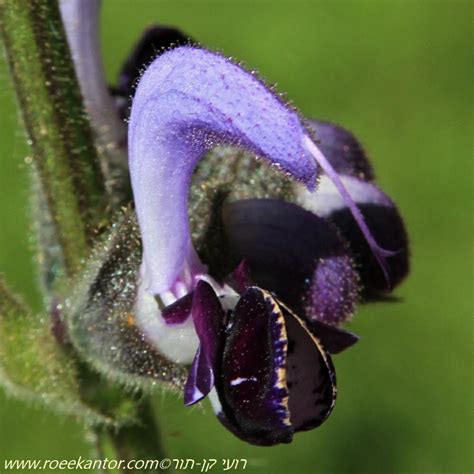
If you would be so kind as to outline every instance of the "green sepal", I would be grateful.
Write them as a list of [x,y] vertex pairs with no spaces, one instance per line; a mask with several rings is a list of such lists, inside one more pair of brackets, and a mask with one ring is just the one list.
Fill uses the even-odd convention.
[[72,295],[65,303],[65,321],[71,341],[81,358],[108,379],[117,382],[130,389],[149,390],[159,385],[182,390],[187,376],[186,368],[168,360],[153,347],[136,325],[133,308],[139,277],[139,267],[141,259],[141,246],[137,221],[133,211],[125,210],[113,225],[109,234],[97,245],[80,278],[73,286]]

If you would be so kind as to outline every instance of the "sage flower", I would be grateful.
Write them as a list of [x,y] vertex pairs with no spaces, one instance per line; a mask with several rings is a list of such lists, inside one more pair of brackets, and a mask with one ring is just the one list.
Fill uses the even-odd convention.
[[[336,398],[335,375],[329,352],[313,319],[335,324],[341,321],[346,306],[352,304],[357,276],[351,264],[349,250],[334,228],[311,207],[319,202],[328,215],[339,209],[348,209],[385,276],[389,280],[389,264],[384,260],[396,254],[378,246],[351,194],[356,188],[337,172],[313,141],[311,131],[294,111],[281,101],[255,76],[218,54],[194,47],[179,47],[163,54],[150,65],[141,78],[133,100],[129,126],[129,162],[134,198],[143,247],[140,281],[134,310],[138,326],[160,352],[179,363],[191,364],[184,396],[186,405],[196,403],[209,394],[218,417],[237,435],[250,442],[267,445],[291,441],[294,432],[319,426],[331,412]],[[298,182],[295,193],[303,208],[291,203],[259,199],[236,202],[228,214],[228,228],[245,260],[258,271],[259,247],[268,245],[269,253],[260,260],[262,273],[273,274],[272,267],[281,259],[280,272],[295,265],[295,260],[284,263],[284,245],[290,247],[304,241],[306,232],[308,252],[296,260],[296,269],[312,278],[310,289],[312,307],[322,307],[310,317],[297,315],[278,299],[279,282],[261,288],[250,281],[233,286],[212,277],[194,249],[188,225],[187,200],[193,170],[206,151],[223,144],[239,147],[266,160]],[[313,191],[320,168],[325,172],[338,196],[331,198]],[[291,303],[290,293],[302,290],[300,282],[282,278],[288,289],[282,292]],[[284,227],[265,236],[255,228],[272,229],[271,222],[285,222]],[[336,340],[350,339],[349,345],[357,340],[332,327]],[[315,258],[324,250],[328,261],[315,266]],[[247,237],[247,243],[239,242],[239,232]]]
[[[337,392],[332,356],[355,344],[359,337],[338,327],[353,315],[358,300],[386,292],[400,282],[408,271],[408,244],[403,222],[393,202],[374,184],[374,173],[359,142],[347,131],[327,122],[305,120],[255,74],[219,54],[190,45],[189,37],[175,29],[152,27],[147,30],[124,65],[116,86],[105,88],[98,60],[90,70],[74,28],[83,28],[64,19],[87,107],[100,139],[101,131],[115,130],[117,135],[105,137],[123,151],[128,143],[128,161],[136,218],[129,209],[114,226],[104,245],[96,251],[69,306],[68,331],[77,350],[100,371],[133,387],[144,380],[161,381],[182,388],[184,403],[190,406],[208,397],[219,420],[238,437],[253,444],[268,445],[290,442],[295,432],[312,429],[324,422],[334,408]],[[220,234],[198,232],[211,258],[207,260],[193,237],[189,218],[204,229],[216,222]],[[199,198],[194,181],[207,191],[224,196],[218,206],[204,206],[205,192]],[[75,9],[97,9],[97,2],[69,0]],[[226,182],[230,161],[240,169]],[[128,118],[127,136],[116,122]],[[87,99],[97,92],[104,104]],[[247,155],[228,154],[228,150],[244,150]],[[98,104],[102,114],[93,111]]]

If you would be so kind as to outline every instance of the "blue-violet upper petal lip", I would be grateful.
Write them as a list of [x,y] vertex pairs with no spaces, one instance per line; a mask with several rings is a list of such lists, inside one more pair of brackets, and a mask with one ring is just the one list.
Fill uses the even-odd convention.
[[129,163],[135,202],[144,248],[145,272],[148,278],[149,291],[155,294],[169,290],[182,271],[191,248],[187,214],[187,197],[190,178],[194,167],[206,150],[222,142],[241,146],[271,161],[293,176],[311,185],[315,180],[317,164],[301,143],[306,131],[297,114],[283,103],[255,77],[224,57],[205,50],[188,47],[179,47],[159,56],[150,66],[142,77],[134,97],[129,128]]

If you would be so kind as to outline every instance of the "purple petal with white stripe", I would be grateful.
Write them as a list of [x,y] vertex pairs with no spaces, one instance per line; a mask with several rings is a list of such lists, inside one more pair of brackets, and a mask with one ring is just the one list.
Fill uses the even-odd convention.
[[213,387],[215,382],[221,339],[221,329],[223,322],[223,311],[219,300],[212,287],[206,282],[201,280],[197,284],[193,293],[191,314],[193,318],[194,324],[200,343],[197,353],[193,361],[185,387],[184,394],[184,401],[186,405],[191,405],[199,401],[209,393]]
[[248,442],[260,445],[271,445],[290,442],[294,432],[313,428],[320,425],[328,416],[334,406],[337,392],[335,375],[330,356],[313,332],[302,319],[281,307],[270,293],[257,287],[251,287],[241,297],[228,325],[222,365],[222,374],[216,386],[220,404],[212,403],[221,422],[238,436]]
[[270,294],[257,287],[250,287],[240,298],[231,316],[227,329],[222,364],[222,375],[217,389],[228,424],[237,435],[248,441],[256,444],[269,445],[291,441],[293,432],[289,417],[288,404],[288,392],[285,379],[286,371],[287,336],[282,312]]

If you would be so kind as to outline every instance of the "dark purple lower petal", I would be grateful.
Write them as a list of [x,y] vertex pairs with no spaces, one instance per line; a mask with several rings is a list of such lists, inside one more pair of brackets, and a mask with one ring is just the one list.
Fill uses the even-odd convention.
[[329,222],[294,204],[272,199],[248,199],[234,202],[224,207],[223,218],[231,249],[239,259],[244,259],[248,265],[255,283],[273,292],[299,314],[306,314],[308,318],[315,319],[331,324],[336,324],[348,318],[353,313],[358,291],[358,276],[353,266],[347,245]]
[[289,312],[285,312],[285,321],[288,337],[287,374],[286,379],[289,392],[289,407],[291,423],[295,431],[308,430],[319,426],[327,419],[335,404],[337,392],[335,371],[329,354],[324,348],[320,341],[311,331],[304,320]]
[[[392,287],[397,286],[409,272],[409,262],[408,239],[403,221],[396,207],[386,207],[368,204],[361,204],[360,208],[377,241],[386,248],[397,249],[396,255],[387,258],[391,279]],[[351,222],[350,215],[347,210],[339,210],[331,215],[331,219],[338,227],[345,238],[349,241],[359,268],[364,294],[369,297],[371,293],[386,292],[384,276],[380,268],[358,228]]]
[[332,354],[337,354],[351,347],[359,341],[359,336],[351,332],[316,321],[305,321],[308,327],[318,338],[322,343],[325,349]]
[[[321,322],[316,320],[311,320],[305,319],[305,323],[307,327],[312,333],[316,337],[320,340],[326,351],[332,354],[337,354],[347,349],[355,344],[359,341],[359,337],[353,333]],[[278,304],[285,314],[288,313],[292,313],[294,312],[281,302],[282,301],[277,300]]]
[[221,401],[225,419],[236,434],[249,442],[265,445],[291,442],[293,431],[289,418],[288,403],[288,393],[285,380],[287,343],[285,324],[282,312],[270,294],[256,287],[250,287],[242,296],[237,304],[228,324],[222,363],[222,369],[218,391]]
[[334,406],[337,392],[335,374],[329,354],[311,328],[300,318],[279,305],[271,294],[257,287],[250,287],[241,297],[229,321],[224,351],[221,376],[217,385],[218,402],[211,396],[211,402],[221,422],[239,437],[250,443],[261,445],[271,445],[290,442],[295,431],[306,430],[319,426],[328,416]]
[[353,176],[361,179],[368,180],[374,179],[373,169],[369,161],[363,148],[356,138],[348,131],[342,127],[328,122],[317,120],[309,120],[308,123],[311,129],[315,131],[316,137],[320,150],[326,157],[333,167],[338,173]]
[[222,326],[224,314],[219,300],[212,287],[206,282],[201,280],[197,284],[193,293],[191,314],[192,314],[194,324],[200,343],[198,350],[192,364],[185,387],[184,401],[186,405],[191,405],[199,401],[209,393],[213,387],[215,382],[219,354],[221,349]]

